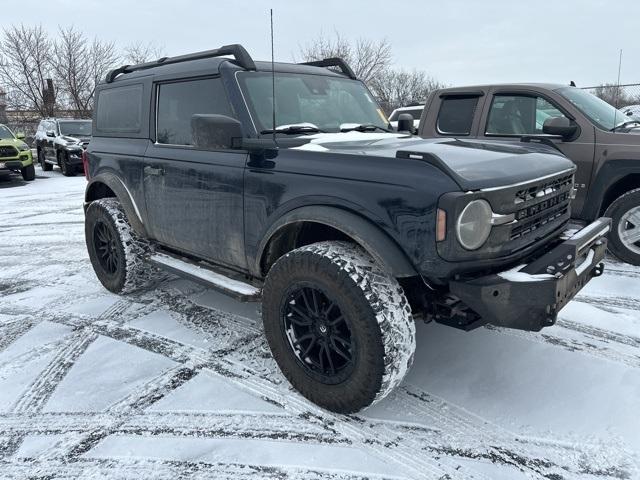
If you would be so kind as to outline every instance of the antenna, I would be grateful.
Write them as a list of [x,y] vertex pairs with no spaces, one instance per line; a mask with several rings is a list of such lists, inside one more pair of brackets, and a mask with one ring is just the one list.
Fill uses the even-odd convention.
[[275,78],[274,55],[274,44],[273,21],[273,9],[270,9],[270,15],[271,37],[271,56],[272,78],[272,130],[273,140],[277,147],[276,132],[276,109],[275,86]]
[[621,69],[623,50],[621,49],[620,48],[619,61],[618,75],[617,78],[616,91],[614,118],[614,124],[613,122],[614,128],[617,124],[617,111],[619,107],[620,85],[620,81]]

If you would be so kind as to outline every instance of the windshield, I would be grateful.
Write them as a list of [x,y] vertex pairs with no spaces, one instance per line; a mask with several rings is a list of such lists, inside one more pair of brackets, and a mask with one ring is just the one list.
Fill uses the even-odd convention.
[[0,125],[0,140],[14,139],[15,138],[13,134],[9,128],[3,125]]
[[[364,124],[387,128],[388,123],[384,114],[377,103],[366,88],[360,81],[319,75],[275,73],[276,109],[276,126],[287,125],[310,124],[325,132],[339,132],[341,124]],[[245,98],[258,132],[272,129],[272,74],[268,72],[241,72],[238,77]]]
[[603,100],[588,92],[574,87],[563,87],[556,91],[568,100],[594,123],[601,128],[607,130],[612,130],[617,126],[629,121],[629,117],[624,113]]
[[60,134],[78,137],[82,137],[91,136],[92,128],[92,123],[89,119],[85,121],[69,121],[59,122]]

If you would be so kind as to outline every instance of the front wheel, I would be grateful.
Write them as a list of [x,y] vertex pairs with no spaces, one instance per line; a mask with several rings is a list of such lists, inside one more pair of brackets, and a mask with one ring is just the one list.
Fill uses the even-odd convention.
[[609,237],[609,250],[617,257],[623,261],[640,267],[640,188],[628,192],[616,199],[608,208],[605,215],[612,218],[612,231]]
[[74,168],[69,165],[68,160],[68,154],[64,152],[58,152],[58,162],[62,172],[64,176],[74,176],[75,172]]
[[85,218],[85,239],[91,263],[99,280],[105,288],[114,293],[129,293],[147,285],[151,279],[152,270],[144,261],[144,257],[149,251],[149,244],[144,239],[140,238],[132,228],[120,203],[116,198],[104,198],[92,202],[88,207]]
[[21,173],[24,181],[33,181],[35,178],[35,167],[33,163],[31,163],[31,164],[21,169]]
[[39,151],[38,149],[38,160],[43,171],[50,171],[53,169],[53,165],[50,164],[46,162],[44,151],[40,149]]
[[356,412],[382,399],[398,385],[410,367],[415,349],[415,327],[408,302],[397,280],[387,273],[362,248],[347,242],[321,242],[296,249],[279,259],[271,269],[266,279],[263,294],[263,320],[265,333],[273,355],[284,375],[299,392],[314,403],[329,410],[340,413]]

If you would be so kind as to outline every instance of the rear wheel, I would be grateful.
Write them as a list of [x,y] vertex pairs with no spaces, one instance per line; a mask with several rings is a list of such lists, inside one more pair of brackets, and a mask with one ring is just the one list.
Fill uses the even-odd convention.
[[387,273],[361,248],[347,242],[321,242],[297,249],[285,255],[274,264],[266,279],[263,295],[263,318],[265,333],[274,357],[283,373],[299,392],[313,402],[331,411],[342,413],[356,412],[382,399],[398,385],[411,365],[415,348],[415,327],[408,302],[397,280]]
[[617,257],[623,261],[635,265],[640,266],[640,189],[636,189],[626,193],[615,200],[608,208],[605,215],[612,218],[612,230],[609,236],[609,250]]
[[85,220],[85,238],[90,259],[96,275],[105,288],[114,293],[128,293],[147,286],[152,278],[152,269],[144,261],[144,257],[149,251],[149,244],[135,233],[128,221],[125,213],[119,201],[114,198],[104,198],[92,202],[87,209]]
[[31,164],[21,169],[21,173],[24,181],[33,181],[35,178],[35,167],[33,163],[31,163]]

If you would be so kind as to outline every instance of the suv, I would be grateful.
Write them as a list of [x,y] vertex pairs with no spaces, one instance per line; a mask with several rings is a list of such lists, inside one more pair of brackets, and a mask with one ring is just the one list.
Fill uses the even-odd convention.
[[31,181],[35,179],[35,170],[32,157],[31,148],[22,140],[25,138],[24,134],[14,134],[7,126],[0,124],[0,176],[6,176],[12,173],[20,173],[25,181]]
[[58,165],[65,176],[72,176],[82,169],[82,153],[91,139],[91,120],[83,119],[57,118],[49,118],[41,121],[36,132],[35,139],[38,161],[44,171],[51,171],[54,165]]
[[419,126],[419,135],[425,138],[471,138],[494,141],[542,142],[560,150],[577,165],[576,182],[577,196],[572,205],[572,217],[581,223],[590,222],[602,215],[613,218],[609,245],[610,251],[622,260],[640,266],[640,119],[629,116],[588,92],[575,87],[552,84],[510,84],[451,88],[433,91],[428,100]]
[[334,412],[355,412],[385,397],[402,379],[413,361],[416,317],[468,330],[488,323],[533,331],[554,324],[558,311],[593,277],[601,274],[610,221],[604,218],[573,234],[566,232],[575,165],[556,150],[542,144],[514,145],[449,139],[434,141],[389,131],[389,125],[374,97],[343,61],[337,58],[303,64],[255,62],[239,44],[112,70],[98,87],[92,139],[86,152],[85,236],[90,260],[100,282],[113,293],[129,292],[149,284],[151,265],[202,282],[245,301],[261,300],[264,331],[274,357],[289,382],[310,400]]

